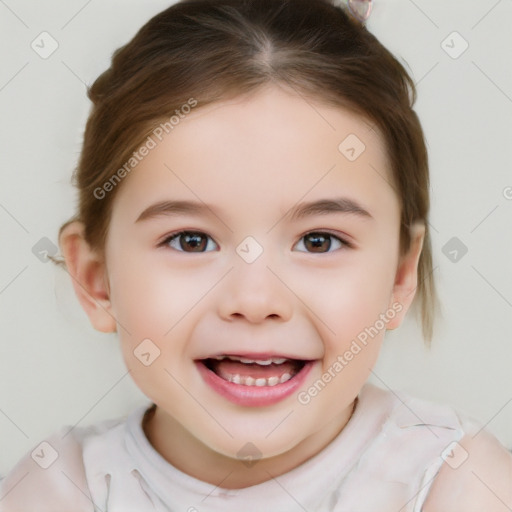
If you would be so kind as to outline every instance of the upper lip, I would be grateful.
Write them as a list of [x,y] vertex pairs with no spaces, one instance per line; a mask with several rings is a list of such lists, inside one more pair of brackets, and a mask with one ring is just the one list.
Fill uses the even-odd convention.
[[273,352],[260,353],[254,352],[219,352],[199,359],[204,359],[215,358],[221,356],[230,356],[243,358],[247,359],[258,360],[266,360],[274,358],[276,359],[280,358],[307,361],[315,359],[313,358],[307,358],[299,356]]

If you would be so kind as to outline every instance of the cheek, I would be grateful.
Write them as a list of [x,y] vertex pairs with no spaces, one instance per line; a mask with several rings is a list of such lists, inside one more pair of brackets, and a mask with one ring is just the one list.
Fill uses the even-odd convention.
[[154,262],[150,265],[123,265],[122,269],[116,272],[111,279],[111,301],[114,314],[117,320],[126,326],[127,330],[138,335],[162,337],[196,305],[204,292],[198,278],[169,266],[159,265]]
[[[343,390],[356,393],[357,387],[365,382],[378,357],[387,326],[381,319],[388,311],[390,289],[385,274],[374,269],[369,272],[365,266],[353,267],[338,272],[337,278],[316,281],[326,289],[324,294],[310,294],[308,305],[317,314],[321,321],[315,322],[323,343],[324,353],[321,372],[330,372],[327,378],[336,375],[329,387],[330,391],[324,395],[324,399]],[[388,314],[388,321],[392,319]]]
[[390,295],[392,290],[385,272],[363,265],[347,267],[335,272],[326,272],[322,275],[317,273],[313,280],[308,279],[303,283],[305,291],[310,286],[310,292],[304,295],[307,299],[306,303],[318,316],[326,328],[327,339],[331,339],[343,341],[355,336],[363,329],[376,321],[381,313],[385,313],[388,307]]
[[[113,313],[118,323],[118,329],[122,352],[126,366],[131,370],[133,379],[147,395],[151,389],[173,386],[166,371],[174,372],[187,349],[187,341],[190,335],[190,322],[195,319],[194,308],[199,306],[201,298],[212,285],[192,272],[185,272],[183,268],[179,269],[153,262],[145,265],[132,260],[118,267],[111,277],[111,298]],[[143,364],[150,361],[149,367]]]

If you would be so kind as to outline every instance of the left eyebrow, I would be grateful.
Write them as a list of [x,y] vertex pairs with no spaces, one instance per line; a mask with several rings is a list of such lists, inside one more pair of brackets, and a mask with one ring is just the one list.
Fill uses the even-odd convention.
[[291,216],[291,220],[298,220],[308,216],[329,214],[334,213],[350,215],[354,215],[363,219],[368,219],[375,220],[368,210],[351,198],[345,197],[338,197],[340,198],[326,199],[321,199],[316,201],[301,203],[292,210]]
[[[368,210],[354,200],[346,197],[329,199],[323,199],[311,202],[301,203],[291,210],[291,221],[298,220],[309,216],[330,214],[334,213],[358,216],[363,219],[374,219]],[[159,216],[173,216],[182,214],[186,214],[198,216],[219,216],[214,207],[205,203],[181,200],[177,201],[166,200],[155,203],[144,210],[138,217],[135,223]]]

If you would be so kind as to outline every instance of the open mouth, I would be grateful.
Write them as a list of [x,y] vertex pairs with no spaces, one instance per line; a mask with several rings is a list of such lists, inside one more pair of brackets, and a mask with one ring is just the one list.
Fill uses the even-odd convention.
[[222,355],[204,359],[199,361],[209,370],[225,381],[245,386],[264,387],[272,387],[283,384],[292,379],[302,370],[308,361],[307,360],[293,359],[282,357],[272,357],[265,359],[251,359],[234,355]]
[[212,390],[226,399],[240,406],[259,407],[273,405],[293,395],[306,381],[317,360],[297,359],[282,355],[270,354],[220,354],[194,361],[203,380]]

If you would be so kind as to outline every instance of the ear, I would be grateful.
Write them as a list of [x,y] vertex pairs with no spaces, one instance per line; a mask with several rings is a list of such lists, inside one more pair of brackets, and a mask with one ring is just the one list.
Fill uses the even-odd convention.
[[90,247],[84,237],[84,226],[82,222],[74,221],[64,226],[59,236],[59,244],[64,257],[67,270],[71,277],[74,289],[79,301],[95,329],[107,333],[116,331],[116,322],[111,310],[111,304],[109,298],[109,285],[105,262]]
[[425,226],[423,222],[417,222],[412,224],[410,228],[411,238],[410,250],[400,258],[397,268],[391,301],[389,305],[390,309],[394,303],[399,303],[402,307],[393,319],[388,322],[387,329],[391,330],[397,328],[402,322],[415,296],[418,282],[417,279],[419,259],[422,251],[425,232]]

